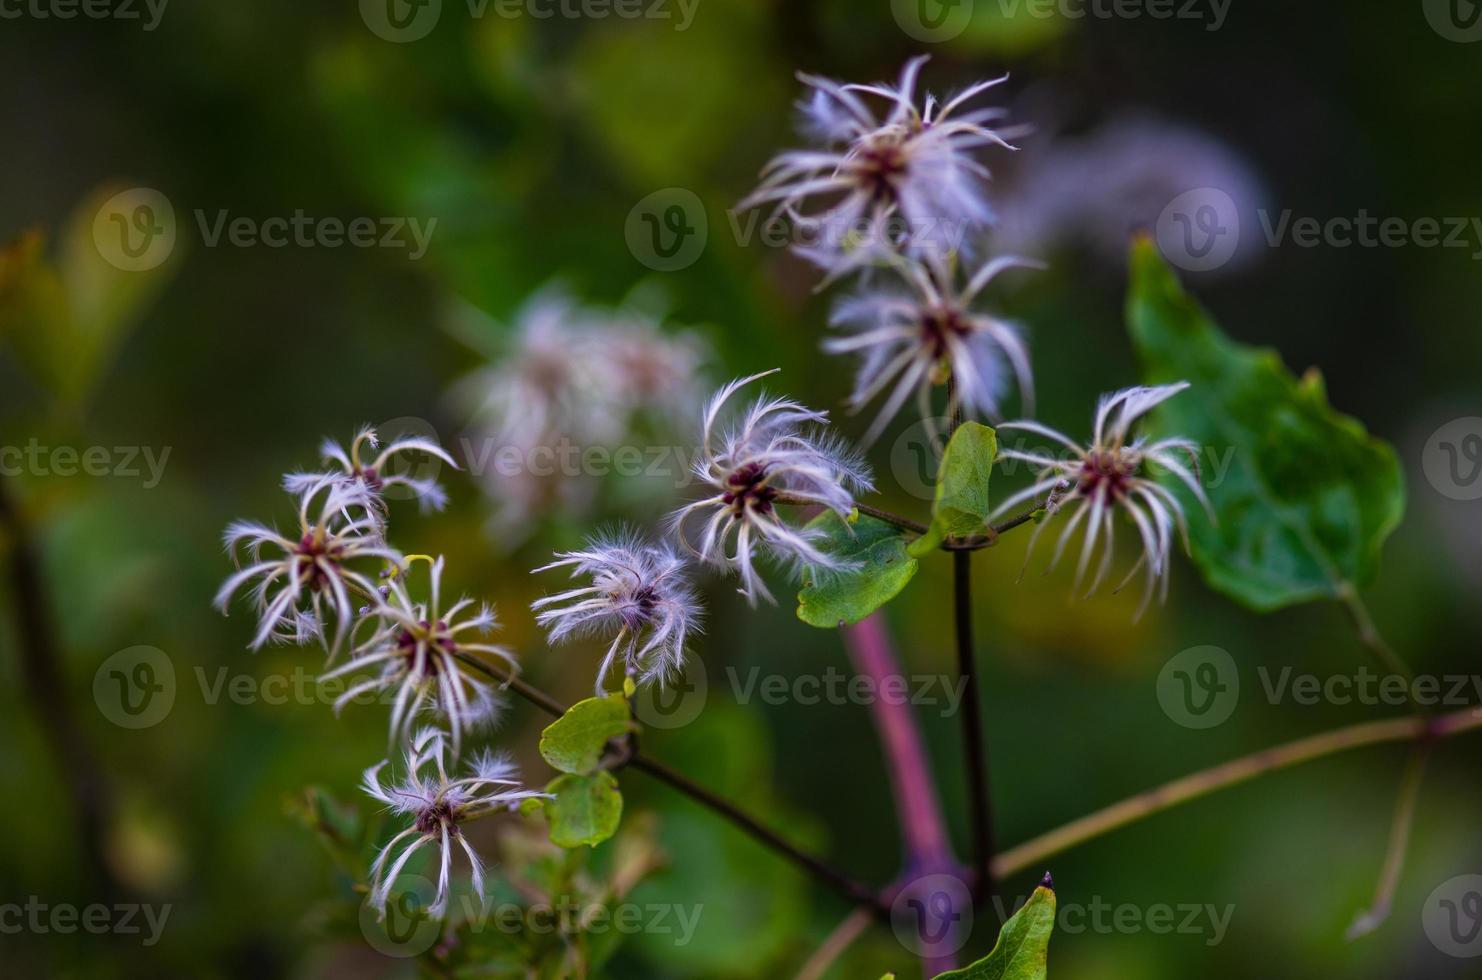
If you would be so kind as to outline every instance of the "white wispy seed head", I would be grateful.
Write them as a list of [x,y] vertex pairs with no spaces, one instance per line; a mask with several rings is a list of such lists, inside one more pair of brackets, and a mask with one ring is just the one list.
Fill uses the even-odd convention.
[[[1213,513],[1197,475],[1197,445],[1186,439],[1167,439],[1151,442],[1141,438],[1129,440],[1134,423],[1151,409],[1189,387],[1187,381],[1156,387],[1131,387],[1100,398],[1090,447],[1082,447],[1060,432],[1030,421],[1006,423],[998,428],[1023,430],[1053,440],[1069,452],[1053,456],[1045,452],[1000,451],[1000,458],[1020,460],[1039,467],[1035,483],[1002,501],[992,514],[994,518],[1048,494],[1052,498],[1048,510],[1053,515],[1068,514],[1049,567],[1056,565],[1076,531],[1084,526],[1084,538],[1078,563],[1075,587],[1078,591],[1100,542],[1103,550],[1098,568],[1085,595],[1094,593],[1106,576],[1113,555],[1114,514],[1119,508],[1136,525],[1142,548],[1139,559],[1116,589],[1124,587],[1140,569],[1145,569],[1146,587],[1138,615],[1142,615],[1159,581],[1166,600],[1174,526],[1180,530],[1187,548],[1187,525],[1182,505],[1169,489],[1149,476],[1149,463],[1167,471],[1186,486],[1214,520]],[[1030,554],[1039,536],[1053,522],[1046,520],[1035,529],[1028,546]]]
[[[470,861],[473,890],[483,902],[484,870],[482,862],[460,831],[460,822],[494,810],[516,808],[522,800],[545,795],[520,788],[516,769],[506,760],[486,752],[471,762],[468,775],[453,779],[446,767],[445,734],[429,727],[417,732],[405,754],[406,779],[398,784],[383,784],[379,773],[388,763],[384,761],[366,770],[361,784],[365,792],[383,803],[392,813],[412,818],[412,825],[392,838],[381,850],[370,868],[372,905],[383,911],[393,885],[412,855],[429,843],[439,849],[440,869],[436,899],[428,910],[435,918],[446,915],[450,890],[450,873],[454,842],[461,846]],[[387,862],[396,846],[409,841],[394,861]]]
[[336,710],[371,691],[396,691],[389,723],[392,742],[404,741],[415,719],[424,712],[433,712],[448,722],[454,756],[458,756],[464,731],[492,721],[497,703],[491,685],[471,675],[458,659],[459,654],[499,657],[513,673],[519,669],[514,657],[504,648],[481,641],[498,626],[492,608],[465,597],[443,609],[440,583],[445,561],[440,557],[431,563],[429,597],[426,601],[413,600],[404,572],[393,578],[382,596],[366,612],[366,621],[373,623],[372,635],[355,645],[350,661],[324,676],[324,680],[371,672],[372,676],[351,685],[335,702]]
[[584,550],[556,553],[556,561],[533,570],[537,573],[557,568],[569,568],[571,577],[590,576],[592,583],[532,602],[539,624],[548,630],[552,644],[577,636],[613,637],[596,679],[597,695],[604,695],[607,673],[620,657],[628,673],[640,682],[662,681],[682,671],[688,634],[699,629],[701,610],[699,599],[688,580],[685,560],[668,545],[651,544],[628,532],[591,539]]
[[[735,571],[742,580],[741,592],[754,606],[758,597],[775,601],[754,568],[757,551],[763,548],[785,561],[820,569],[840,569],[840,561],[815,547],[820,534],[784,523],[776,510],[782,503],[822,505],[846,517],[853,508],[855,493],[872,489],[869,469],[853,450],[821,431],[828,416],[791,400],[761,396],[726,429],[719,429],[719,418],[728,401],[743,386],[776,371],[768,371],[729,383],[714,395],[704,410],[702,451],[694,466],[695,476],[713,492],[677,511],[669,518],[682,544],[706,563]],[[691,540],[691,524],[703,521],[696,539]]]

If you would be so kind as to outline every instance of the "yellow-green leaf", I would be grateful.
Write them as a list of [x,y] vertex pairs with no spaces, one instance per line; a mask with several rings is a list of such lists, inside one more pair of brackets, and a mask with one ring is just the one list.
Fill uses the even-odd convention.
[[949,537],[982,533],[986,528],[990,505],[990,477],[997,451],[996,430],[975,422],[967,422],[958,427],[947,446],[938,469],[934,495],[933,518],[928,532],[910,545],[909,553],[919,559],[934,550]]
[[626,734],[631,728],[629,707],[623,696],[614,694],[605,697],[585,699],[570,707],[563,716],[543,730],[538,749],[551,766],[565,773],[586,774],[596,770],[609,740]]
[[1027,903],[1004,924],[995,947],[987,957],[965,968],[939,974],[935,980],[1045,980],[1047,973],[1047,949],[1054,927],[1056,911],[1056,899],[1051,879],[1047,874],[1044,881],[1033,893]]
[[561,847],[595,846],[610,838],[616,831],[621,820],[623,801],[617,780],[609,773],[604,771],[588,774],[567,774],[559,777],[546,787],[553,798],[544,802],[551,841]]

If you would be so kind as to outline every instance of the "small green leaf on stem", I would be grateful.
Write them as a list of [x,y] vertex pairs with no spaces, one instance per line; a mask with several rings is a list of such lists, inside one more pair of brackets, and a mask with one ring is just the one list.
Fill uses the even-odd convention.
[[588,699],[578,702],[542,732],[539,747],[541,754],[550,765],[561,772],[578,775],[591,773],[597,769],[609,740],[627,734],[631,729],[630,713],[626,700],[620,695],[615,694],[604,697]]
[[935,980],[1045,980],[1047,973],[1047,948],[1055,924],[1056,899],[1051,878],[1046,874],[1044,883],[1035,890],[1026,904],[1004,924],[995,947],[987,957],[965,968],[939,974]]
[[985,531],[990,510],[990,478],[997,451],[996,433],[993,429],[975,422],[967,422],[958,427],[945,450],[936,479],[932,521],[928,532],[910,545],[909,552],[915,558],[923,557],[937,548],[949,537],[979,534]]
[[618,828],[623,810],[623,800],[616,778],[606,771],[587,774],[569,774],[558,777],[546,787],[553,798],[544,802],[544,807],[549,823],[550,838],[553,843],[567,849],[583,846],[595,846],[612,837]]
[[846,571],[811,571],[799,596],[798,618],[811,625],[828,629],[859,622],[899,594],[916,574],[918,562],[908,554],[905,537],[900,530],[881,520],[855,513],[847,523],[831,510],[810,521],[809,528],[822,528],[827,534],[818,544],[820,550],[847,561],[852,567]]

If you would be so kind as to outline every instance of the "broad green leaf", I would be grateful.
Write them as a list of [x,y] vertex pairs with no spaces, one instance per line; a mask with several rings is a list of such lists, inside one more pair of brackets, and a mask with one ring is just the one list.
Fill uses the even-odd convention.
[[975,422],[966,422],[957,429],[946,447],[937,474],[932,520],[929,531],[911,544],[908,550],[913,557],[919,558],[931,553],[949,537],[983,533],[990,508],[990,477],[997,450],[996,434],[993,429]]
[[917,571],[918,562],[908,554],[905,539],[899,530],[881,520],[853,513],[848,523],[830,510],[811,521],[809,527],[825,531],[826,535],[819,545],[821,550],[849,561],[855,567],[845,572],[819,572],[813,569],[799,596],[798,618],[811,625],[825,629],[859,622],[900,593]]
[[1056,899],[1051,879],[1046,875],[1045,882],[1035,890],[1026,904],[1004,924],[995,947],[987,957],[965,968],[939,974],[935,980],[1045,980],[1047,973],[1047,948],[1055,925]]
[[1135,240],[1131,258],[1132,280],[1127,313],[1131,336],[1142,361],[1148,384],[1187,380],[1192,388],[1162,405],[1151,421],[1160,434],[1186,437],[1205,447],[1200,462],[1218,523],[1209,522],[1187,492],[1181,491],[1190,515],[1193,559],[1211,586],[1257,610],[1266,611],[1317,598],[1337,598],[1374,577],[1383,541],[1403,517],[1405,490],[1396,454],[1388,444],[1368,434],[1360,423],[1331,409],[1320,376],[1313,370],[1299,380],[1288,372],[1275,351],[1244,346],[1226,337],[1199,304],[1185,292],[1148,237]]
[[626,734],[631,727],[628,703],[621,695],[614,694],[605,697],[585,699],[570,707],[565,714],[542,732],[539,745],[540,753],[551,766],[564,773],[585,774],[596,770],[609,740]]
[[548,784],[547,791],[555,798],[544,801],[551,841],[564,849],[585,845],[594,846],[610,838],[617,831],[623,808],[623,800],[616,778],[606,771],[587,774],[566,774]]

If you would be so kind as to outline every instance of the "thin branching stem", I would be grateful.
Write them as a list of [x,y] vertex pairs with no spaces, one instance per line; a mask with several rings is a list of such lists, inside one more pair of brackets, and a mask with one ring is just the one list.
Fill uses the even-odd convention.
[[820,980],[837,959],[844,954],[873,921],[866,909],[854,909],[834,930],[803,966],[795,980]]
[[1419,741],[1412,748],[1406,763],[1396,804],[1382,869],[1374,897],[1368,909],[1359,915],[1350,927],[1347,936],[1351,941],[1371,932],[1384,922],[1389,914],[1405,863],[1426,762],[1431,748],[1429,742]]
[[982,716],[981,697],[975,666],[971,590],[971,553],[966,551],[953,552],[954,582],[954,601],[958,673],[964,684],[962,708],[962,733],[970,795],[971,853],[974,887],[982,894],[986,894],[992,883],[992,862],[995,849],[988,769],[988,751]]
[[[665,765],[640,754],[631,745],[622,763],[646,773],[723,817],[763,844],[800,866],[854,904],[867,908],[879,918],[889,914],[877,892],[816,857],[800,850],[725,799],[697,784]],[[553,697],[507,670],[464,653],[455,653],[459,662],[488,676],[553,716],[562,717],[568,708]]]
[[1351,583],[1343,582],[1338,586],[1338,597],[1349,613],[1358,632],[1360,640],[1381,666],[1390,673],[1400,675],[1412,683],[1408,687],[1413,698],[1413,671],[1402,657],[1392,648],[1379,631],[1357,590]]
[[1281,769],[1355,748],[1393,742],[1432,742],[1482,728],[1482,708],[1473,708],[1430,718],[1407,717],[1363,723],[1312,736],[1258,752],[1186,776],[1124,800],[1030,840],[1000,854],[994,861],[995,875],[1000,879],[1030,868],[1038,868],[1045,859],[1140,820],[1217,791]]
[[855,507],[860,513],[868,515],[891,524],[901,529],[919,534],[925,534],[929,529],[927,525],[921,523],[866,504],[856,502]]
[[[972,884],[976,897],[980,899],[991,893],[994,879],[992,864],[995,848],[989,777],[989,753],[982,713],[981,694],[975,662],[971,584],[971,550],[948,548],[953,551],[954,613],[958,673],[963,683],[962,723],[961,730],[969,794]],[[946,379],[949,417],[948,445],[963,421],[962,406],[951,373]],[[996,541],[996,531],[989,536]]]

